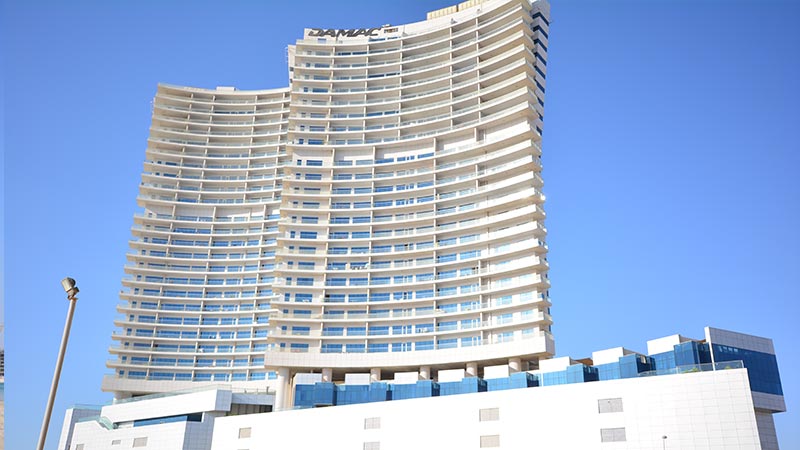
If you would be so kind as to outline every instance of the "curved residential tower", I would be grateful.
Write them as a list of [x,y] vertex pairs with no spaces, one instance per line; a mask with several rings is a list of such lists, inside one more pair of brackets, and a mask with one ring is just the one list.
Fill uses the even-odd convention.
[[230,383],[276,390],[275,407],[291,407],[296,377],[315,372],[320,381],[337,383],[352,375],[376,382],[410,376],[433,380],[460,371],[469,378],[503,366],[510,372],[531,369],[554,353],[550,324],[540,151],[545,84],[548,4],[524,0],[473,1],[430,13],[427,20],[412,24],[347,30],[310,28],[289,50],[290,88],[262,91],[212,90],[159,86],[139,201],[144,213],[136,217],[118,324],[110,365],[116,372],[103,383],[120,397],[192,386],[191,382]]
[[264,361],[268,335],[268,311],[270,306],[286,148],[285,144],[289,106],[289,89],[242,92],[224,88],[209,90],[160,85],[153,106],[153,118],[138,201],[144,212],[135,216],[119,312],[123,315],[114,323],[121,329],[113,335],[114,345],[109,352],[117,358],[107,363],[116,373],[104,379],[103,389],[117,392],[118,396],[179,389],[192,386],[191,382],[233,382],[263,386],[267,376]]
[[524,363],[551,354],[547,269],[539,140],[543,110],[546,21],[541,10],[527,1],[499,1],[484,3],[408,25],[353,32],[312,29],[289,50],[292,71],[287,163],[279,226],[274,307],[266,365],[277,370],[279,382],[288,383],[294,372],[321,371],[323,381],[341,381],[346,373],[371,373],[371,380],[391,379],[396,372],[417,372],[428,379],[445,369],[465,369],[468,375],[477,375],[484,365],[508,364],[519,371]]

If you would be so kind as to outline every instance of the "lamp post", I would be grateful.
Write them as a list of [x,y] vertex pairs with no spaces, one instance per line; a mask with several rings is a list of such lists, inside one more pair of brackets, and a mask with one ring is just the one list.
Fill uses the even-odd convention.
[[61,281],[62,286],[67,294],[67,299],[69,302],[69,307],[63,333],[54,374],[51,386],[37,446],[37,450],[43,450],[45,442],[57,389],[59,381],[73,316],[77,300],[76,294],[80,291],[79,290],[74,279],[67,277]]
[[668,437],[667,435],[662,435],[662,449],[666,449],[666,441]]

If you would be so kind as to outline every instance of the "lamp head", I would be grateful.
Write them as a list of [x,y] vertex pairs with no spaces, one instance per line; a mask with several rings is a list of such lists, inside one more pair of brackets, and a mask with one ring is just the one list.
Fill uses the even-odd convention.
[[68,299],[72,299],[79,291],[78,287],[76,286],[76,282],[73,278],[67,277],[61,281],[62,286],[67,294]]

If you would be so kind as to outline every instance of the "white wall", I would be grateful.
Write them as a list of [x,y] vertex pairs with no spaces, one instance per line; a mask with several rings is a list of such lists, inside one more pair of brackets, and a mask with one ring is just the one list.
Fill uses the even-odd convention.
[[58,450],[70,450],[73,446],[70,445],[72,437],[72,431],[77,421],[83,418],[94,416],[99,414],[99,410],[87,409],[78,407],[67,409],[62,426],[61,435],[58,446]]
[[[479,448],[481,436],[499,435],[501,448],[602,449],[661,450],[663,445],[673,449],[760,449],[757,424],[745,369],[730,370],[608,381],[376,403],[219,418],[216,424],[211,450],[281,448],[362,449],[365,442],[380,442],[380,450],[404,449],[466,449]],[[618,443],[600,443],[600,429],[625,427],[627,441]],[[622,398],[623,412],[599,414],[598,399]],[[480,408],[499,408],[500,421],[479,422]],[[364,430],[364,420],[380,416],[381,428]],[[239,429],[251,427],[251,438],[239,439]]]
[[[126,449],[132,448],[134,439],[147,437],[147,444],[144,450],[207,450],[209,447],[198,447],[186,448],[183,443],[186,439],[187,422],[160,424],[143,427],[122,428],[114,430],[107,430],[95,422],[85,422],[76,424],[73,434],[71,450],[78,444],[84,444],[84,450],[103,450]],[[119,444],[113,444],[115,440],[119,440]]]
[[208,411],[230,411],[232,393],[228,390],[218,390],[214,389],[176,396],[169,396],[142,401],[135,401],[116,404],[103,407],[101,415],[116,423],[151,418],[173,416]]

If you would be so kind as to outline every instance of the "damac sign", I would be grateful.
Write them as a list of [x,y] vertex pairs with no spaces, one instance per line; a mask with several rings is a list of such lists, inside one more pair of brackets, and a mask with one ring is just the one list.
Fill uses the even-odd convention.
[[377,36],[381,28],[341,29],[327,29],[311,28],[308,34],[309,37],[345,37],[372,36]]

